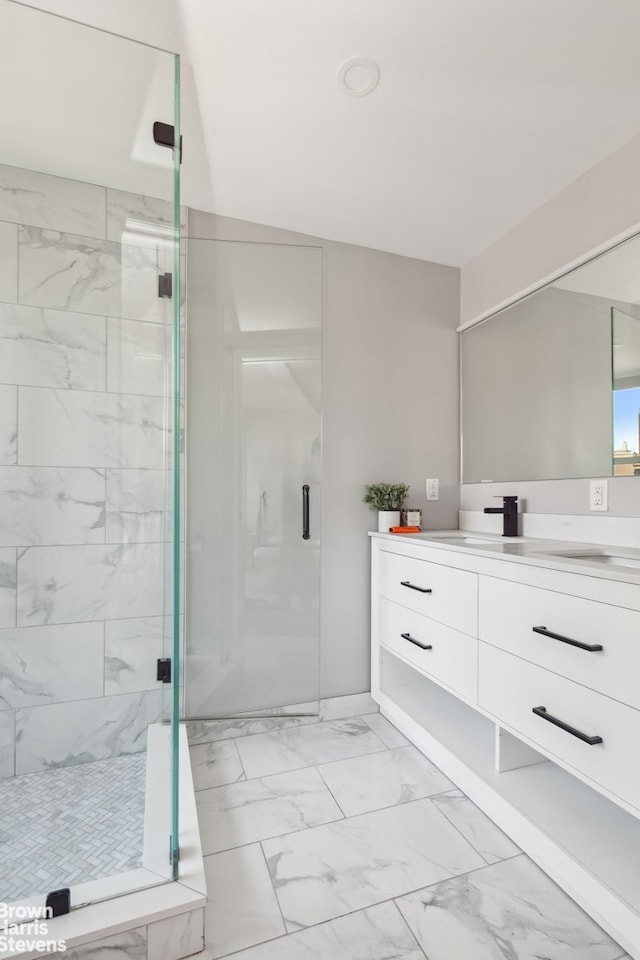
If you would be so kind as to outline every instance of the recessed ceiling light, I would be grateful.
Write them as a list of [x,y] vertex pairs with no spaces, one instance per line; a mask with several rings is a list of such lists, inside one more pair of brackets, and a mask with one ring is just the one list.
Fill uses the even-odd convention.
[[379,69],[375,61],[369,58],[354,57],[345,61],[339,69],[337,75],[338,85],[345,94],[352,97],[362,97],[368,95],[376,88],[380,76]]

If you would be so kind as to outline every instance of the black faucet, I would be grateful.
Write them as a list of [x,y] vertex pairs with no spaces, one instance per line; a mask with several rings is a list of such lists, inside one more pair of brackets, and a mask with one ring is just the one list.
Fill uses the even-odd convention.
[[503,537],[518,537],[518,508],[517,506],[518,496],[503,496],[503,507],[488,507],[484,508],[484,513],[489,514],[503,514]]

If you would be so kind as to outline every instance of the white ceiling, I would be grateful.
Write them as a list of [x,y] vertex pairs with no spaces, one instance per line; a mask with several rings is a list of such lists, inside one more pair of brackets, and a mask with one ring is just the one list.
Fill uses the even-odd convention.
[[[460,266],[640,130],[640,57],[636,54],[640,32],[640,3],[633,0],[242,0],[179,0],[194,70],[212,176],[213,207],[217,213]],[[340,91],[335,78],[341,63],[352,56],[373,57],[380,69],[380,84],[370,96],[352,99]]]

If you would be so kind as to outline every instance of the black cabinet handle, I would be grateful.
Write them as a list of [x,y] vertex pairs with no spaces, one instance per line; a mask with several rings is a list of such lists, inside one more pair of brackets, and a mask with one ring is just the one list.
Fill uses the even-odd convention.
[[304,484],[302,488],[303,506],[303,527],[302,538],[306,540],[310,539],[310,532],[309,528],[310,524],[309,515],[309,491],[310,489],[309,484]]
[[429,588],[423,588],[416,585],[410,583],[410,581],[401,581],[401,585],[410,589],[415,590],[419,592],[427,594],[428,593],[432,593],[432,590]]
[[587,644],[550,631],[544,626],[532,626],[532,631],[537,633],[590,652],[598,652],[603,650],[603,646],[600,644]]
[[404,639],[424,650],[432,650],[432,645],[423,644],[414,638],[413,639],[409,633],[402,633],[401,636]]
[[532,708],[532,712],[543,719],[560,728],[567,732],[573,736],[590,745],[594,745],[603,743],[603,738],[599,736],[590,736],[582,732],[548,713],[545,706]]

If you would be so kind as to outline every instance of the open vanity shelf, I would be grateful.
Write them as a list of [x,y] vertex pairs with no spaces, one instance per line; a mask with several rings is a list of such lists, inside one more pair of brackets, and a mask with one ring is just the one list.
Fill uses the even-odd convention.
[[[571,617],[583,614],[608,614],[600,609],[609,598],[611,618],[640,615],[640,586],[562,573],[482,556],[477,552],[373,536],[372,543],[372,694],[387,717],[608,932],[633,957],[640,960],[640,809],[637,805],[640,778],[633,730],[619,729],[617,715],[605,725],[605,743],[615,755],[609,768],[603,745],[589,746],[567,734],[568,754],[554,754],[556,739],[564,747],[563,732],[540,721],[540,741],[494,714],[492,707],[501,712],[500,675],[487,675],[499,655],[508,666],[532,671],[532,698],[539,697],[538,675],[550,679],[550,698],[557,683],[570,684],[561,705],[571,719],[577,715],[584,728],[586,715],[579,697],[587,697],[593,729],[602,727],[596,708],[608,704],[626,720],[640,721],[640,709],[614,699],[586,686],[583,660],[577,660],[578,684],[570,667],[572,650],[562,643],[558,664],[549,661],[549,642],[534,633],[533,647],[545,666],[504,651],[497,626],[495,648],[486,635],[493,619],[481,605],[504,581],[503,602],[508,605],[511,585],[535,583],[530,602],[567,605]],[[611,683],[610,667],[616,651],[606,652],[608,659],[596,660],[600,677],[593,684]],[[505,644],[517,641],[517,625],[506,608],[503,620],[510,624]],[[516,586],[517,615],[533,616]],[[599,784],[589,774],[600,756],[604,765]],[[620,774],[615,762],[623,748],[628,754]],[[519,692],[529,715],[528,691]]]

